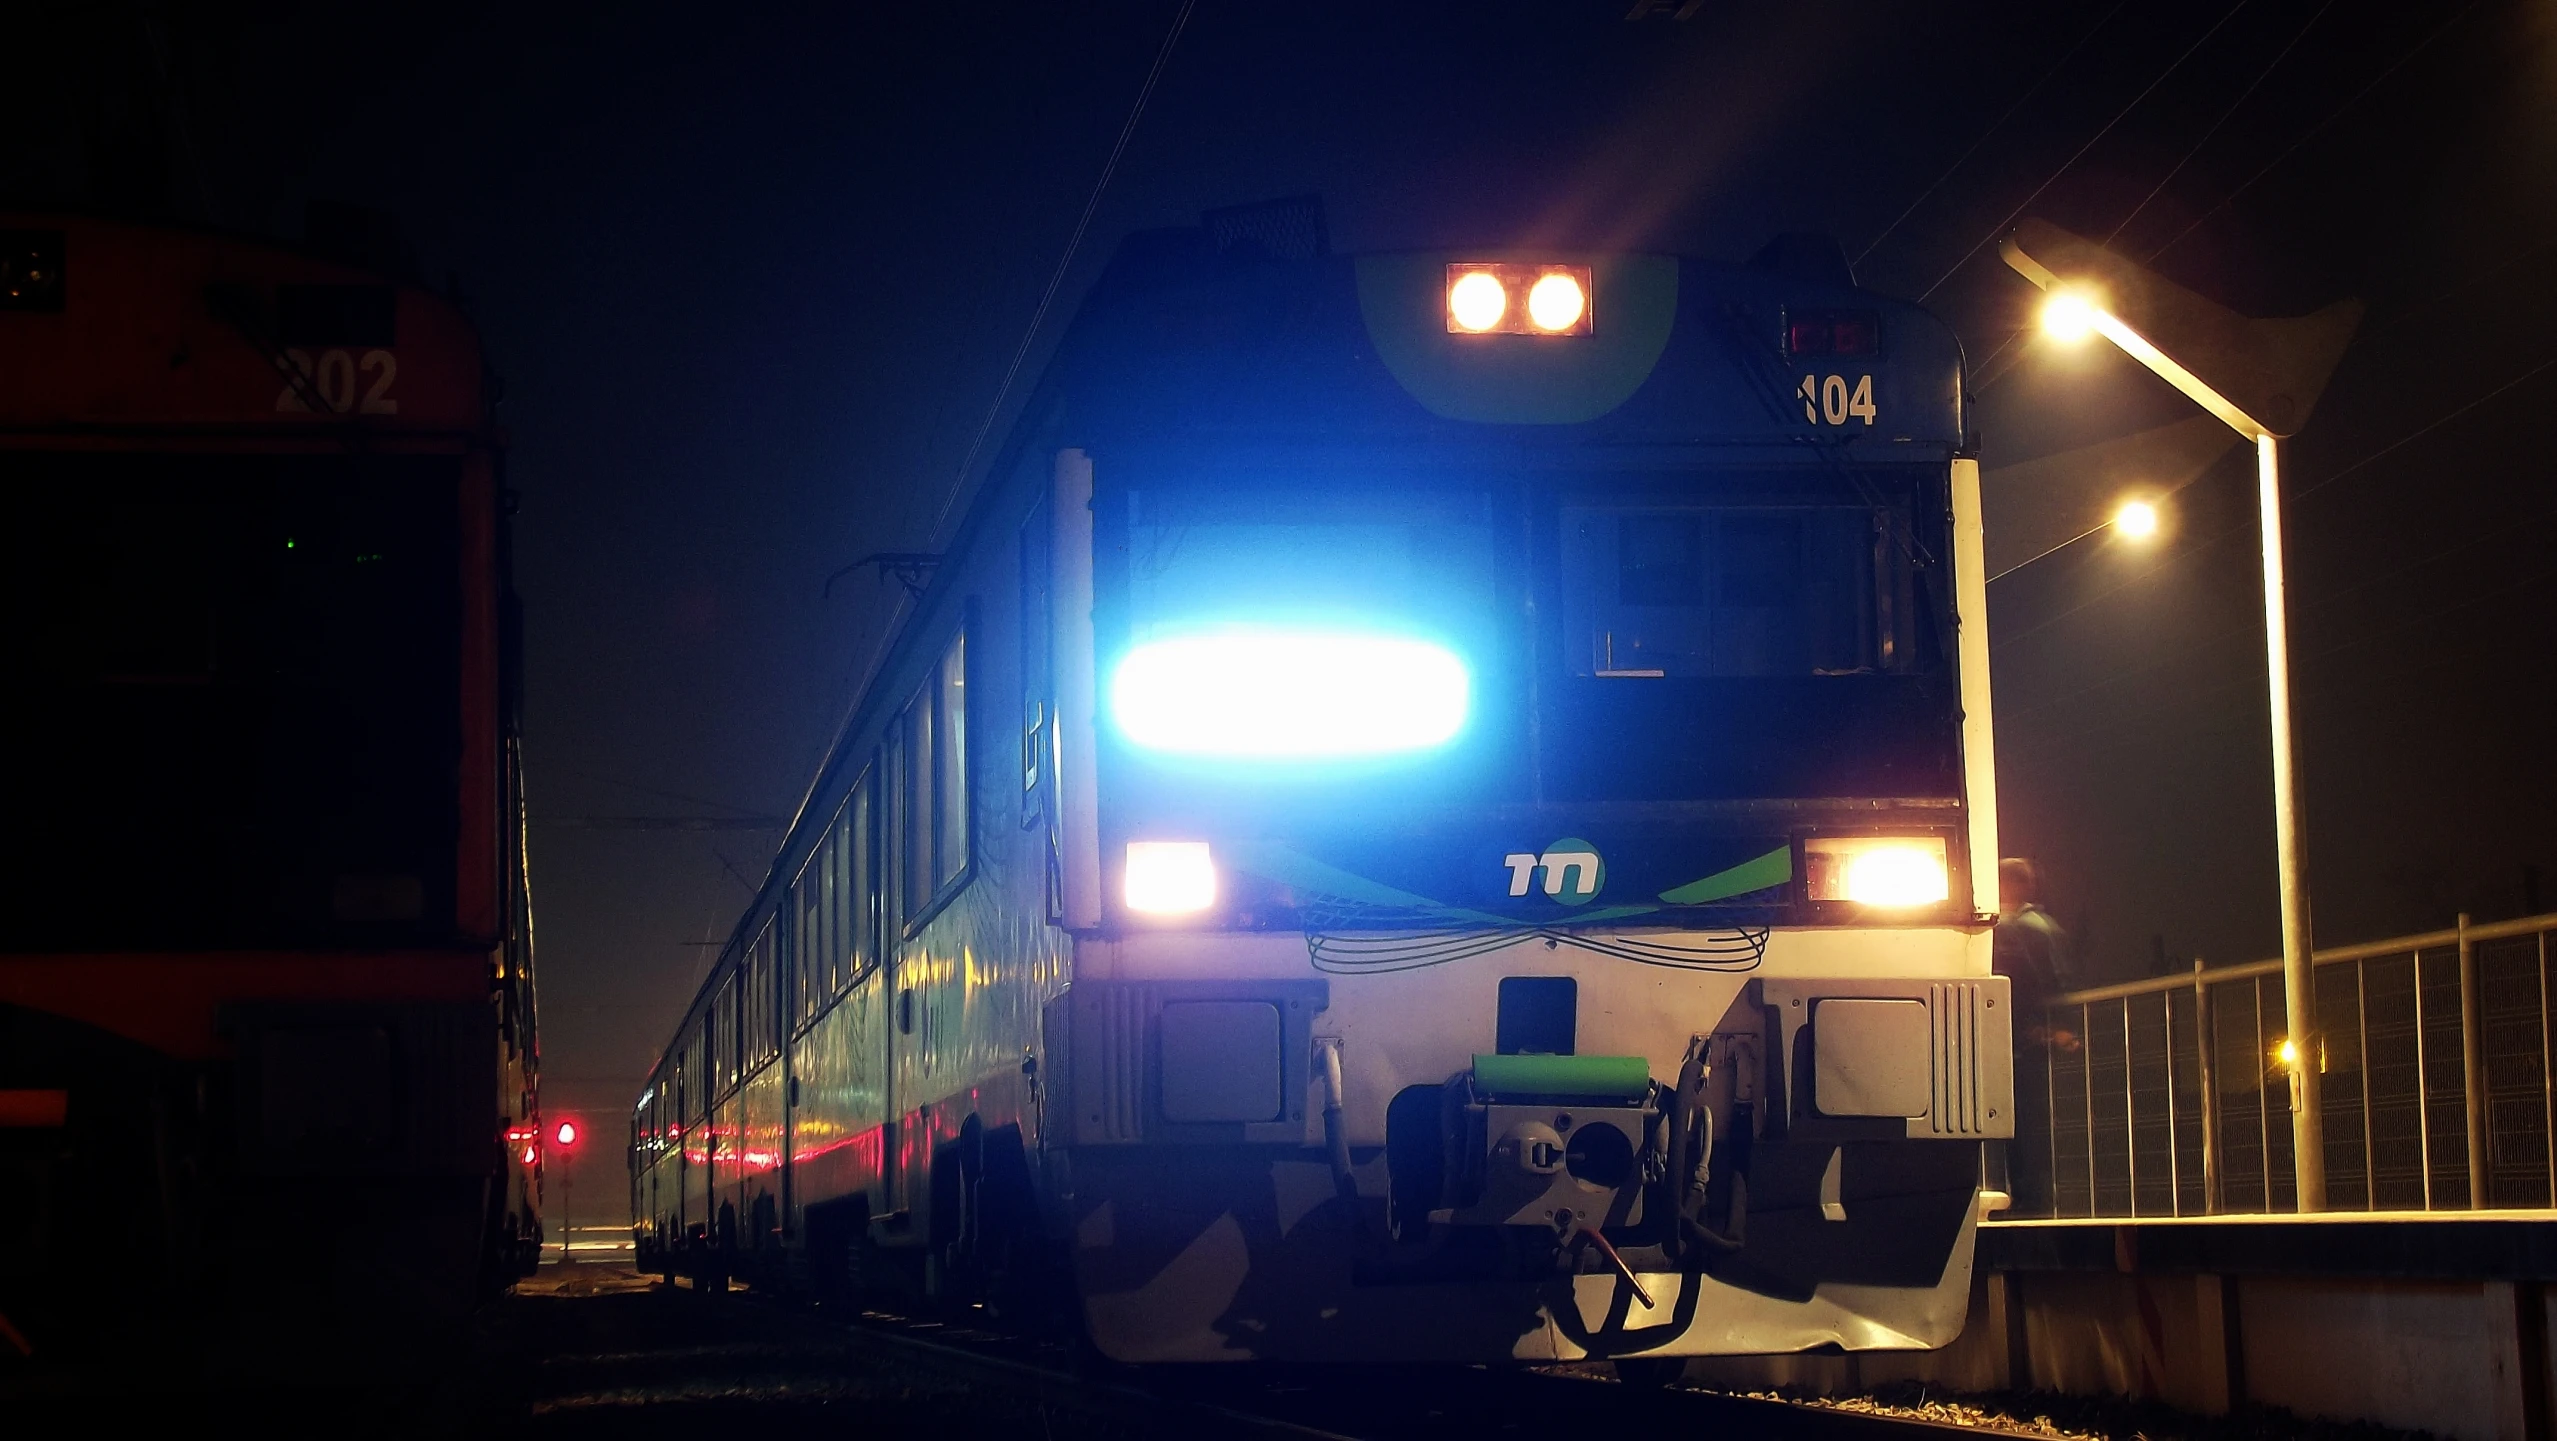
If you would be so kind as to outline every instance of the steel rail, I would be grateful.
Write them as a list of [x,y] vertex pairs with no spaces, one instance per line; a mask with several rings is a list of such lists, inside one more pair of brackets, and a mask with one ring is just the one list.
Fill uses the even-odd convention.
[[[1194,1398],[1177,1382],[1241,1380],[1267,1371],[1253,1365],[1155,1368],[1168,1386],[1082,1375],[1005,1355],[998,1349],[1040,1344],[1030,1338],[934,1322],[865,1307],[856,1319],[815,1311],[811,1319],[923,1360],[970,1368],[1009,1384],[1028,1385],[1038,1402],[1159,1424],[1187,1418],[1244,1433],[1308,1441],[1377,1441],[1438,1432],[1436,1427],[1381,1416],[1355,1433]],[[1887,1441],[1888,1436],[1939,1433],[1979,1437],[2042,1437],[2031,1428],[1963,1424],[1820,1404],[1672,1385],[1653,1388],[1601,1382],[1586,1361],[1553,1367],[1449,1367],[1437,1379],[1487,1395],[1445,1396],[1449,1410],[1473,1400],[1489,1412],[1516,1417],[1521,1407],[1548,1406],[1583,1427],[1593,1425],[1588,1388],[1601,1388],[1606,1404],[1696,1422],[1719,1421],[1730,1434],[1819,1441]],[[1375,1413],[1380,1392],[1375,1368],[1339,1367],[1330,1373],[1337,1386],[1324,1387],[1321,1373],[1291,1367],[1284,1372],[1294,1404],[1315,1409]],[[920,1329],[944,1333],[930,1337],[914,1334]]]
[[1168,1395],[1131,1384],[1079,1375],[1072,1371],[1045,1367],[982,1348],[914,1335],[914,1330],[939,1324],[866,1309],[855,1320],[818,1313],[817,1318],[872,1343],[916,1357],[972,1369],[1030,1389],[1035,1399],[1044,1404],[1161,1421],[1167,1409],[1247,1432],[1295,1441],[1359,1441],[1346,1434],[1184,1397]]

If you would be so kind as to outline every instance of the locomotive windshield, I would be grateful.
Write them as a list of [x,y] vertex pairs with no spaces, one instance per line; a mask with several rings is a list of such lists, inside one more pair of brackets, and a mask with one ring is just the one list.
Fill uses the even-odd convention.
[[5,529],[7,626],[0,650],[14,693],[0,726],[0,812],[7,814],[8,926],[18,945],[41,948],[399,943],[449,933],[453,919],[459,739],[457,498],[450,458],[92,455],[21,456]]
[[1626,679],[1858,674],[1888,668],[1905,652],[1891,600],[1906,588],[1907,571],[1889,511],[1854,506],[1678,506],[1635,499],[1564,505],[1559,523],[1564,669],[1572,676]]
[[1254,864],[1300,895],[1322,874],[1354,876],[1443,907],[1478,907],[1506,874],[1487,861],[1571,836],[1599,846],[1612,873],[1656,896],[1788,846],[1799,817],[1875,802],[1951,807],[1960,790],[1959,713],[1947,658],[1951,606],[1944,476],[1928,468],[1746,470],[1697,467],[1637,472],[1538,471],[1370,480],[1351,489],[1223,478],[1102,490],[1097,603],[1110,825],[1128,838],[1221,836],[1283,854]]
[[[1352,491],[1246,484],[1148,486],[1121,492],[1116,568],[1104,563],[1102,614],[1117,635],[1113,720],[1135,766],[1173,765],[1205,784],[1324,791],[1342,773],[1379,796],[1466,773],[1471,800],[1594,799],[1589,755],[1656,798],[1949,794],[1953,717],[1944,707],[1942,524],[1917,477],[1681,474],[1652,478],[1530,476],[1481,485],[1370,484]],[[1852,753],[1807,754],[1805,729],[1858,740]],[[1338,732],[1335,745],[1286,747],[1286,726]],[[1359,765],[1327,768],[1303,763],[1354,752]],[[1883,785],[1875,763],[1908,776]]]

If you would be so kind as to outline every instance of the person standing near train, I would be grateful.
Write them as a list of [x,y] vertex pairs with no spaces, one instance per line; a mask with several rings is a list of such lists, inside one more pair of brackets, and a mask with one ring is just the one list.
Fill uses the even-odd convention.
[[2049,1141],[2051,1118],[2047,1077],[2053,1050],[2075,1052],[2081,1044],[2075,1032],[2049,1024],[2048,1005],[2066,989],[2068,936],[2065,928],[2041,904],[2039,869],[2027,858],[2006,858],[1999,862],[2000,911],[1993,938],[1993,971],[2011,982],[2016,1110],[2015,1140],[2007,1144],[2007,1182],[2016,1212],[2028,1215],[2048,1214],[2052,1207]]

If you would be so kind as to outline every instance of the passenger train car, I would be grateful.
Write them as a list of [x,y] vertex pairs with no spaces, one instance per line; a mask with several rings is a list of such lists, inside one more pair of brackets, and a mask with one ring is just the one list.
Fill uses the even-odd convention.
[[246,238],[56,215],[0,215],[0,583],[9,703],[0,707],[0,1310],[0,1363],[157,1338],[195,1358],[254,1334],[276,1355],[304,1355],[240,1316],[295,1317],[342,1339],[354,1320],[454,1318],[539,1255],[536,1050],[501,459],[477,333],[448,299],[352,265]]
[[1955,339],[1925,312],[1854,288],[1833,247],[1785,241],[1746,267],[1670,255],[1475,248],[1333,256],[1311,212],[1279,206],[1128,240],[1091,293],[821,770],[765,884],[638,1099],[630,1145],[640,1254],[672,1274],[999,1301],[1051,1287],[1105,1355],[1129,1361],[1619,1358],[1943,1345],[1964,1321],[1986,1142],[2012,1128],[2007,986],[1990,972],[1995,843],[1978,487]]

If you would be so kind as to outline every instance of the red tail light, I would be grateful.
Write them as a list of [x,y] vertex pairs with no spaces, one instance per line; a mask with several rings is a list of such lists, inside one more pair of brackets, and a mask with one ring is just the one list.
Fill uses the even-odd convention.
[[1785,314],[1784,334],[1787,353],[1794,356],[1872,356],[1878,353],[1879,327],[1877,314],[1868,310],[1790,310]]

